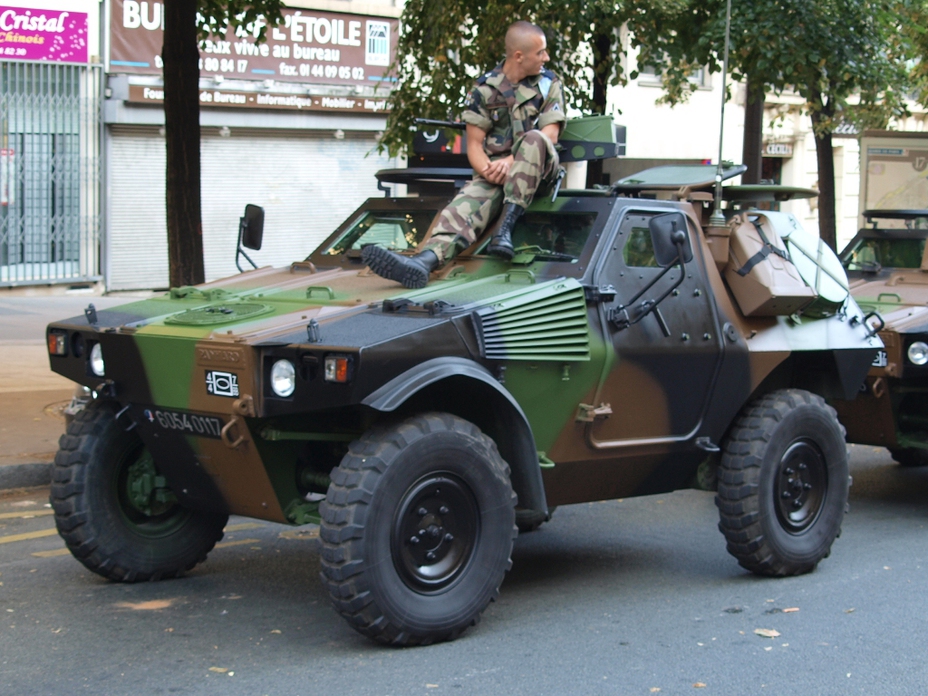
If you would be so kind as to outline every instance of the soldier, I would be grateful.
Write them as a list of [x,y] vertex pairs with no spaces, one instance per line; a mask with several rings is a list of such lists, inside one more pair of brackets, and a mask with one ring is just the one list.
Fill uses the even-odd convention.
[[509,260],[514,253],[511,241],[512,228],[542,183],[552,181],[558,170],[559,161],[555,146],[566,119],[561,83],[554,73],[543,68],[549,58],[544,32],[539,26],[519,20],[508,28],[505,41],[506,58],[503,63],[479,79],[468,97],[462,119],[466,124],[468,159],[476,174],[443,211],[429,241],[415,256],[404,256],[374,244],[362,249],[362,260],[377,274],[401,283],[408,288],[421,288],[427,284],[430,272],[448,261],[476,240],[496,217],[504,203],[502,221],[487,250],[491,254]]

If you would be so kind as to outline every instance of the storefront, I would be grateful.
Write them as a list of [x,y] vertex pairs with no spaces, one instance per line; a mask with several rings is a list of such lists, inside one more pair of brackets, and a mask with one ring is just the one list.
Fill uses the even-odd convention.
[[[251,256],[261,265],[282,265],[304,257],[367,197],[380,195],[373,172],[397,164],[375,152],[377,136],[384,127],[389,82],[383,75],[394,54],[397,18],[287,8],[281,26],[267,29],[267,41],[257,44],[253,32],[238,31],[205,43],[201,50],[200,91],[202,220],[207,281],[235,272],[234,255],[239,216],[247,202],[265,207],[265,247]],[[163,133],[163,84],[160,73],[162,3],[110,0],[108,16],[107,97],[105,101],[107,233],[104,268],[107,290],[167,287],[168,273],[165,219],[165,143]],[[396,13],[386,3],[383,11]]]
[[0,6],[0,287],[61,283],[78,284],[99,281],[99,246],[101,223],[100,155],[101,151],[100,104],[103,70],[93,46],[99,45],[97,2],[43,2],[26,0],[15,6]]

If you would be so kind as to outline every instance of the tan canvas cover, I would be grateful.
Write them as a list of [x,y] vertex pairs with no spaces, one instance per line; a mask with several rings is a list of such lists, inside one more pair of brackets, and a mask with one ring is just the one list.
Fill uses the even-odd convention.
[[729,262],[725,270],[725,277],[743,313],[747,316],[767,316],[788,315],[801,311],[817,297],[815,291],[807,285],[790,259],[786,246],[767,217],[757,213],[743,213],[733,217],[729,224],[732,230],[729,248]]

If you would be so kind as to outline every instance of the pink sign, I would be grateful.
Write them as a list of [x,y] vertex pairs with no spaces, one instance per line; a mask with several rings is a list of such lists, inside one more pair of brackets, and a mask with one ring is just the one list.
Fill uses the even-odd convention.
[[88,14],[75,12],[0,6],[0,60],[45,61],[55,62],[88,63]]

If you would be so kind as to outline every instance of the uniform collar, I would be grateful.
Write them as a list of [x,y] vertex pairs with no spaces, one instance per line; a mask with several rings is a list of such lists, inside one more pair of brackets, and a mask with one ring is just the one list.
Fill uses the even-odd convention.
[[[534,98],[537,94],[537,86],[542,76],[542,74],[525,77],[520,83],[513,85],[517,104],[521,104]],[[498,89],[504,83],[508,81],[502,70],[502,64],[499,64],[489,73],[486,79],[486,84]]]

